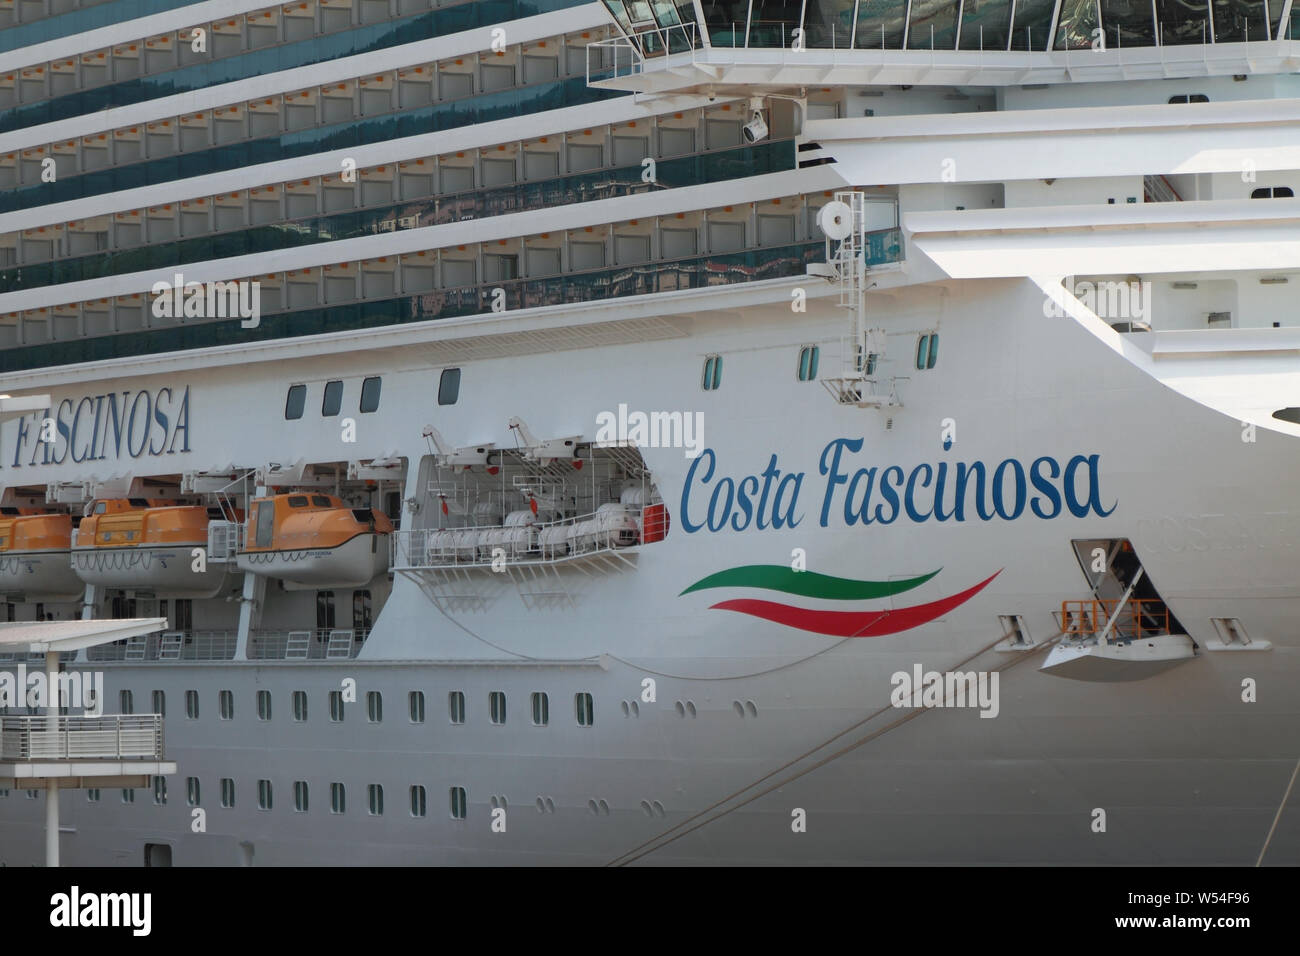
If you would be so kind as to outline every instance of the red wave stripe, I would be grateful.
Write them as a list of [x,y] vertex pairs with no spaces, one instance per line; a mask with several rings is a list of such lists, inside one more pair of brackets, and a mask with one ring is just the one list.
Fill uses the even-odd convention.
[[964,603],[982,590],[999,574],[1001,569],[983,581],[964,591],[930,603],[904,608],[853,612],[810,609],[755,599],[736,599],[713,605],[711,609],[731,610],[809,632],[840,637],[869,637],[889,635],[917,627],[936,619]]

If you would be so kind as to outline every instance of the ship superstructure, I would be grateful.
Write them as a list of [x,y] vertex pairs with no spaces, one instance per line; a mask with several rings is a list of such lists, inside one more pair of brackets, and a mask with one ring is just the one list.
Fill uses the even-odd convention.
[[[64,669],[103,672],[109,713],[160,715],[177,772],[146,789],[63,791],[61,859],[78,864],[812,862],[1297,862],[1300,818],[1283,798],[1297,759],[1300,336],[1289,285],[1299,279],[1300,112],[1290,3],[1137,5],[1108,2],[785,3],[358,0],[131,4],[0,1],[0,388],[49,403],[0,427],[0,590],[10,621],[166,618],[165,630],[64,654]],[[0,796],[0,862],[35,862],[44,844],[39,791]]]

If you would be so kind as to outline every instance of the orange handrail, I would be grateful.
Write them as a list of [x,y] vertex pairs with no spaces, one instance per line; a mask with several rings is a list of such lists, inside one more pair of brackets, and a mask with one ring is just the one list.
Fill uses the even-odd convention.
[[1147,634],[1169,633],[1169,611],[1164,602],[1156,599],[1133,599],[1123,603],[1122,609],[1120,600],[1063,600],[1061,608],[1061,621],[1063,632],[1072,635],[1089,635],[1104,632],[1107,623],[1120,607],[1112,632],[1122,636],[1141,637]]

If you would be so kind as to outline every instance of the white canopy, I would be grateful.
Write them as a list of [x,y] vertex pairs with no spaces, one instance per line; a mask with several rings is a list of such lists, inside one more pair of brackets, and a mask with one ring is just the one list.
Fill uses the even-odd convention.
[[161,631],[167,627],[166,618],[134,618],[128,619],[13,622],[0,622],[0,649],[15,650],[25,647],[32,652],[71,651]]

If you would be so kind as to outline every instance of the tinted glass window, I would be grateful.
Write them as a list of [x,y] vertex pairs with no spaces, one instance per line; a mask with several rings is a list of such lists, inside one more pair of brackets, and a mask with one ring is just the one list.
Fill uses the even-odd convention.
[[299,496],[290,496],[288,499],[288,503],[290,507],[304,507],[308,505],[308,497],[304,495]]
[[322,507],[330,507],[331,505],[330,499],[324,496],[316,495],[311,497],[311,502],[313,506]]
[[306,385],[294,385],[289,388],[286,402],[285,415],[286,420],[293,420],[302,418],[304,412],[306,395]]
[[363,413],[370,413],[376,411],[379,406],[381,386],[381,377],[370,377],[363,380],[359,410]]
[[461,372],[460,368],[451,368],[442,370],[438,395],[438,405],[454,405],[458,399]]
[[343,390],[343,381],[329,381],[325,386],[322,404],[322,416],[329,417],[338,415],[341,409]]

